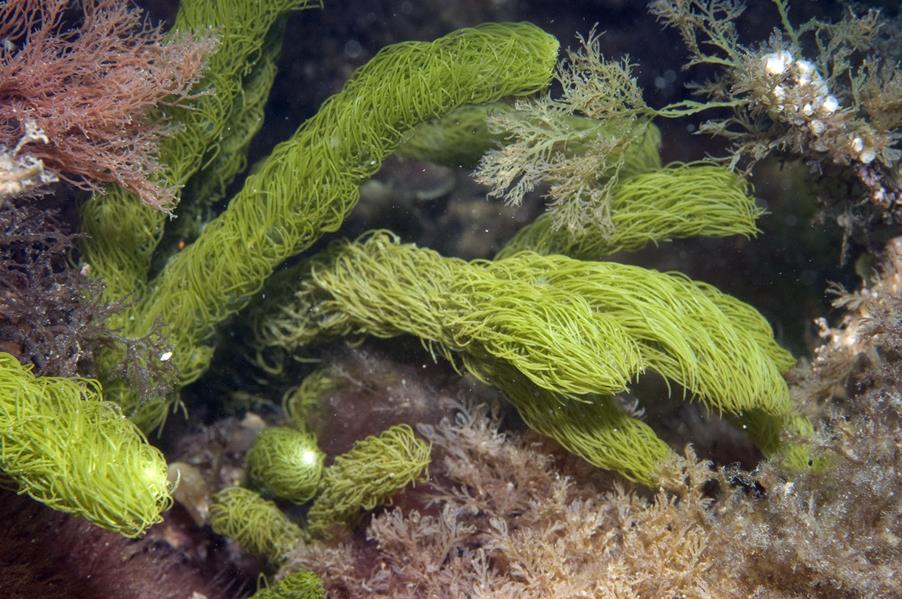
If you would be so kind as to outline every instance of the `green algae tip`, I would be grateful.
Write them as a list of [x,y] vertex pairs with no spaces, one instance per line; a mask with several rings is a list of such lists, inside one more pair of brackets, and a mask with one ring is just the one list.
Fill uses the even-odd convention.
[[235,540],[250,553],[267,559],[273,563],[280,563],[287,553],[296,547],[303,537],[301,529],[290,520],[276,504],[263,498],[252,490],[239,487],[229,487],[217,493],[213,498],[210,513],[210,522],[214,532]]
[[271,585],[257,591],[250,599],[325,599],[326,593],[322,580],[313,572],[306,570],[302,570],[287,575]]
[[431,445],[418,438],[410,427],[402,424],[393,426],[378,435],[368,437],[355,443],[352,449],[336,458],[334,462],[324,473],[320,493],[308,513],[308,530],[313,537],[327,538],[344,527],[351,525],[361,512],[373,509],[385,502],[390,496],[417,480],[427,468],[430,461]]
[[162,519],[161,514],[172,505],[165,459],[158,449],[149,444],[141,431],[124,416],[118,406],[102,399],[100,385],[96,380],[73,377],[38,377],[9,354],[0,352],[0,471],[18,483],[19,491],[56,510],[77,515],[102,528],[130,537],[137,536]]

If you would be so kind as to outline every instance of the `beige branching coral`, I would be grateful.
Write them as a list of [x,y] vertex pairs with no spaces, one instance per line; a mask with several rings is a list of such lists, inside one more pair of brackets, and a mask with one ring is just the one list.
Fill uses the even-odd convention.
[[823,378],[838,381],[845,381],[862,358],[878,364],[884,361],[878,348],[888,343],[894,346],[888,349],[898,350],[893,319],[902,312],[902,238],[896,237],[887,244],[882,268],[879,273],[875,273],[872,283],[851,294],[840,289],[833,306],[847,310],[839,326],[831,328],[825,318],[818,319],[817,324],[825,343],[817,349],[813,370]]

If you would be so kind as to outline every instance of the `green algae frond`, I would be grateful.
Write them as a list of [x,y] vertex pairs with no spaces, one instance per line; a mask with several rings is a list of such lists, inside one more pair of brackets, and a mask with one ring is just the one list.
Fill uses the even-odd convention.
[[240,543],[248,552],[267,559],[273,563],[279,563],[303,538],[301,529],[287,518],[276,504],[263,498],[253,491],[239,487],[229,487],[221,491],[214,496],[210,512],[210,523],[215,532],[233,539]]
[[643,365],[676,382],[717,412],[736,413],[758,407],[772,413],[785,413],[791,409],[788,389],[781,373],[781,365],[791,361],[791,356],[774,342],[770,328],[762,318],[753,329],[747,321],[736,322],[723,305],[751,308],[709,286],[702,287],[679,273],[663,273],[634,266],[608,262],[584,262],[561,256],[544,256],[523,252],[506,259],[491,263],[488,268],[502,280],[554,288],[586,299],[594,311],[608,315],[621,325],[638,345]]
[[498,255],[500,259],[521,250],[530,250],[543,254],[561,254],[580,259],[598,259],[617,252],[637,250],[649,243],[695,236],[720,237],[739,235],[751,236],[757,233],[756,219],[764,212],[757,207],[745,178],[723,166],[700,163],[685,165],[675,165],[622,179],[610,195],[610,228],[607,232],[591,224],[575,232],[556,228],[550,215],[542,215],[534,222],[520,230]]
[[166,463],[161,453],[147,442],[140,430],[125,418],[117,405],[102,400],[100,386],[96,381],[82,378],[36,377],[9,354],[0,352],[0,471],[17,482],[20,491],[56,510],[77,515],[105,529],[131,537],[137,536],[162,519],[160,514],[171,505]]
[[367,334],[389,338],[409,331],[431,344],[430,348],[455,361],[454,352],[465,351],[509,362],[540,388],[577,394],[597,392],[612,393],[623,390],[632,376],[641,369],[638,347],[619,323],[603,314],[595,314],[583,298],[530,285],[502,284],[481,264],[443,257],[432,251],[399,244],[392,235],[378,231],[357,243],[337,244],[311,261],[311,277],[303,279],[295,301],[279,308],[265,307],[258,326],[262,345],[273,345],[292,350],[323,335]]
[[328,537],[338,529],[352,524],[362,511],[371,510],[382,504],[392,495],[418,479],[427,468],[430,460],[430,445],[417,437],[408,425],[396,425],[379,434],[357,441],[351,450],[338,456],[324,473],[320,491],[308,513],[308,531],[314,537]]
[[657,474],[673,453],[664,441],[660,439],[649,425],[627,413],[615,398],[602,395],[581,396],[579,400],[532,385],[514,369],[498,362],[484,361],[466,358],[467,368],[500,389],[514,406],[530,428],[555,440],[568,451],[601,468],[616,471],[629,480],[650,486],[657,484]]

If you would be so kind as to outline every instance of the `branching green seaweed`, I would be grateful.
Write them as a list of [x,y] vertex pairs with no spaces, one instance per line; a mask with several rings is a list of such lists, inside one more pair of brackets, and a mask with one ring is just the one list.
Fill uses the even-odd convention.
[[757,231],[756,221],[763,211],[756,206],[745,178],[720,165],[700,164],[676,165],[622,179],[612,192],[610,199],[610,232],[590,224],[576,232],[554,228],[552,215],[546,214],[522,229],[507,243],[497,257],[502,258],[521,250],[531,250],[543,254],[561,254],[580,259],[598,259],[619,251],[634,251],[647,244],[678,238],[697,236],[722,237],[736,235],[754,235]]
[[142,433],[124,417],[118,406],[102,400],[99,384],[94,380],[70,377],[36,377],[9,354],[0,352],[0,471],[18,483],[19,493],[25,493],[53,509],[78,515],[103,528],[131,537],[138,536],[153,524],[162,520],[160,513],[171,505],[166,463],[161,453],[147,442]]
[[498,361],[479,361],[470,357],[464,357],[467,368],[498,387],[515,407],[530,428],[557,441],[565,449],[600,468],[614,470],[630,480],[650,486],[656,485],[659,469],[674,455],[667,444],[658,437],[650,426],[626,412],[614,397],[599,395],[587,395],[577,399],[536,387],[514,369]]
[[502,284],[481,264],[443,257],[430,250],[401,245],[390,233],[378,232],[356,243],[337,244],[310,263],[311,276],[302,280],[295,300],[282,306],[260,306],[260,347],[277,346],[293,350],[324,335],[367,334],[389,338],[409,331],[430,344],[431,349],[454,361],[455,352],[464,351],[509,362],[540,388],[574,394],[613,393],[624,390],[629,380],[641,369],[638,346],[614,318],[594,313],[584,298],[515,281]]
[[325,599],[326,593],[322,580],[314,573],[308,570],[300,570],[287,575],[273,584],[259,590],[250,599]]
[[753,329],[745,321],[737,322],[721,307],[725,305],[734,311],[745,305],[710,286],[702,286],[677,273],[661,273],[639,267],[609,262],[584,262],[561,256],[541,256],[528,252],[522,252],[507,259],[491,263],[488,268],[501,279],[554,288],[586,299],[593,311],[605,314],[617,321],[639,345],[642,363],[680,385],[718,412],[736,413],[757,407],[771,413],[784,413],[792,410],[787,387],[781,375],[781,366],[792,362],[792,356],[775,343],[769,326],[762,318]]

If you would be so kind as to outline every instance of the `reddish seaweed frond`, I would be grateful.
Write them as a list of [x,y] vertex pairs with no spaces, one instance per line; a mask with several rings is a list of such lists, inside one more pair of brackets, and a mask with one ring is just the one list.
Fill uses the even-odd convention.
[[47,137],[47,143],[28,144],[28,153],[65,181],[87,189],[98,189],[102,183],[114,183],[137,194],[144,203],[168,211],[175,202],[176,190],[160,176],[161,166],[157,159],[160,140],[170,127],[152,111],[162,104],[181,103],[195,80],[212,44],[187,37],[172,38],[146,23],[141,13],[116,0],[9,0],[0,5],[0,145],[12,149],[23,136],[27,123],[33,123]]

